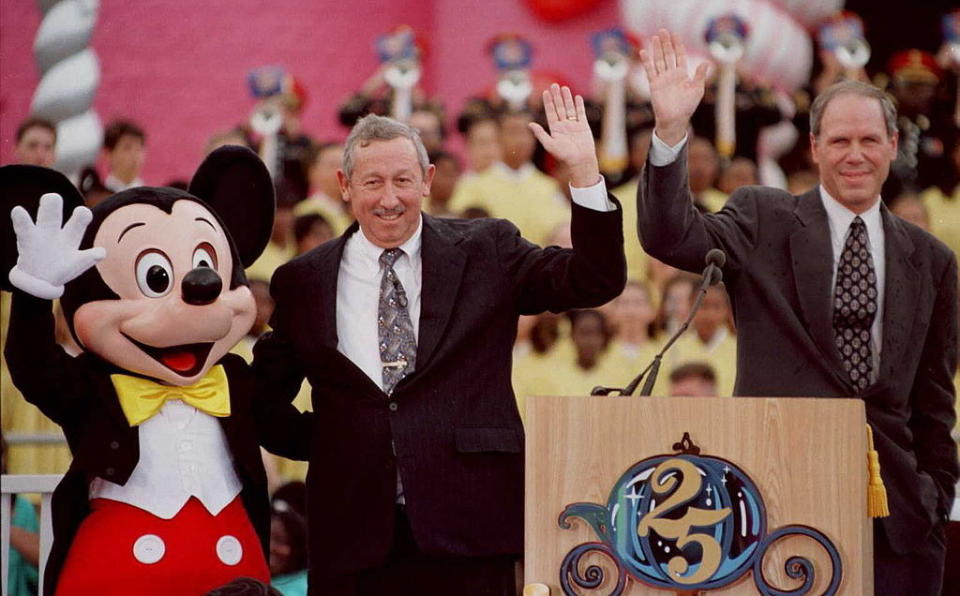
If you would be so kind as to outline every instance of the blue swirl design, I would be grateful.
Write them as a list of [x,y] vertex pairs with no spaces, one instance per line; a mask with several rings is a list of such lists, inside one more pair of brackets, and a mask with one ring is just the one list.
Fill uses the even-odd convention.
[[808,526],[800,525],[793,525],[779,528],[764,539],[760,552],[754,563],[754,580],[759,591],[762,596],[802,596],[808,594],[811,589],[816,578],[812,562],[807,558],[798,556],[790,557],[785,564],[785,572],[790,578],[803,580],[803,584],[796,589],[787,591],[777,589],[769,585],[768,581],[763,572],[762,563],[764,555],[769,547],[776,541],[786,536],[795,535],[802,535],[812,538],[829,554],[832,565],[831,581],[821,596],[833,596],[839,588],[842,578],[842,563],[838,550],[829,538],[820,531]]
[[627,577],[623,569],[618,563],[617,557],[606,544],[592,542],[579,545],[570,551],[562,562],[560,570],[560,583],[565,595],[576,595],[571,585],[571,581],[579,587],[590,589],[596,589],[604,582],[605,573],[599,565],[589,565],[581,576],[580,569],[580,560],[586,554],[593,551],[602,552],[615,562],[618,573],[615,586],[608,596],[620,596],[625,588]]
[[[749,476],[732,463],[721,458],[703,456],[687,453],[655,456],[632,465],[612,488],[607,504],[579,503],[568,505],[558,519],[560,528],[569,529],[571,518],[578,518],[588,524],[601,541],[581,544],[567,554],[561,567],[561,584],[566,595],[575,594],[570,582],[582,588],[595,588],[603,583],[603,571],[595,565],[589,566],[581,576],[578,562],[586,552],[599,551],[614,559],[619,569],[618,586],[612,594],[619,594],[627,576],[646,585],[667,589],[697,591],[721,588],[735,582],[752,569],[756,585],[764,596],[800,596],[809,592],[815,579],[813,564],[806,558],[795,556],[786,563],[788,577],[804,580],[803,586],[791,591],[782,591],[772,587],[762,573],[762,557],[772,543],[786,535],[801,534],[814,539],[829,553],[833,566],[830,586],[823,596],[833,595],[843,578],[838,550],[824,534],[806,526],[787,526],[767,535],[766,510],[760,491]],[[676,544],[681,540],[658,534],[657,527],[665,527],[668,534],[679,522],[681,529],[691,509],[720,521],[705,526],[687,525],[684,534],[686,542],[682,548]],[[700,570],[705,554],[703,542],[715,542],[719,546],[720,560],[713,572],[697,583],[689,579]],[[658,467],[669,460],[684,460],[689,465],[678,463],[659,471],[660,483],[673,477],[671,494],[656,494],[651,479]],[[682,499],[676,496],[684,482],[700,487]],[[638,530],[639,524],[659,505],[660,509],[646,526],[645,536]],[[685,564],[671,576],[668,563],[679,556]],[[682,466],[690,470],[690,464],[701,478],[683,479]],[[664,506],[669,499],[673,500],[669,508]]]

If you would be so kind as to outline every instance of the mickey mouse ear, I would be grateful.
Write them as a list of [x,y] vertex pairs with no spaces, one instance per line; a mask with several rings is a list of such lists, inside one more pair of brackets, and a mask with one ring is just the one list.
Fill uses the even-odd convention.
[[199,167],[189,186],[189,192],[207,203],[217,214],[227,227],[235,243],[243,266],[248,267],[257,259],[269,242],[272,230],[275,208],[274,188],[269,173],[260,158],[250,149],[239,146],[224,146],[212,152]]
[[17,262],[18,254],[10,213],[14,207],[22,205],[35,220],[41,195],[48,193],[59,193],[63,199],[63,221],[67,220],[75,208],[84,204],[82,196],[69,180],[62,173],[44,167],[23,165],[0,166],[0,230],[2,234],[2,263],[0,263],[0,288],[11,292],[13,288],[8,279],[9,272]]

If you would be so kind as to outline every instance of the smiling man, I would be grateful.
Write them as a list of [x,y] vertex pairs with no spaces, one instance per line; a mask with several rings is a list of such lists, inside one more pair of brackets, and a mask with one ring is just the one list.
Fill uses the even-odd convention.
[[271,290],[276,302],[272,330],[256,345],[254,366],[263,385],[259,394],[289,403],[305,377],[310,381],[315,419],[308,477],[311,594],[515,594],[514,561],[523,548],[523,430],[511,385],[511,357],[519,315],[601,305],[620,293],[625,283],[621,211],[605,191],[581,98],[555,85],[543,95],[550,132],[531,126],[543,146],[570,169],[573,198],[573,249],[541,248],[523,239],[514,225],[504,220],[435,219],[420,210],[436,172],[415,129],[390,119],[370,115],[357,123],[346,142],[343,166],[338,175],[342,196],[358,221],[341,236],[299,257],[275,273]]
[[703,95],[706,66],[689,77],[684,49],[678,37],[661,30],[643,54],[656,121],[653,143],[638,192],[638,229],[644,248],[653,256],[675,266],[698,272],[708,251],[718,247],[727,253],[724,279],[733,304],[739,343],[735,395],[833,397],[863,399],[874,436],[889,500],[890,516],[875,523],[874,569],[876,594],[939,595],[944,563],[944,528],[958,475],[957,449],[949,433],[955,422],[953,376],[957,361],[957,260],[951,251],[929,234],[891,214],[881,202],[880,190],[897,152],[896,111],[888,97],[871,85],[850,81],[830,86],[815,101],[811,110],[811,151],[820,171],[820,187],[798,197],[773,188],[750,186],[735,191],[721,212],[703,216],[692,207],[686,179],[686,135],[690,117]]

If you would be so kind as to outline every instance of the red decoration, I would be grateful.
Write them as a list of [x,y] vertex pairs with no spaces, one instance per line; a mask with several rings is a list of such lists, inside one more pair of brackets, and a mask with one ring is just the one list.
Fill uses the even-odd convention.
[[525,0],[527,4],[535,14],[543,20],[555,22],[572,18],[584,14],[597,5],[602,0]]

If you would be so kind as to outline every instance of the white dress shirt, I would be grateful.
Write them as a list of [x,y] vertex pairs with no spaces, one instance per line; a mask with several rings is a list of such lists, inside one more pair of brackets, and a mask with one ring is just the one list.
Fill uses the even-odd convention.
[[[872,258],[876,277],[877,309],[871,328],[871,353],[873,365],[869,382],[875,382],[878,376],[882,341],[882,326],[885,291],[885,239],[880,210],[880,200],[879,196],[873,206],[859,216],[864,222],[868,234],[869,248]],[[857,215],[835,200],[821,185],[819,193],[828,217],[833,259],[831,287],[831,303],[833,298],[839,262],[852,221]]]
[[[383,271],[378,259],[384,250],[368,240],[362,229],[347,239],[340,264],[337,289],[336,320],[339,351],[356,365],[382,390],[382,369],[378,344],[379,340],[377,327],[380,287]],[[423,218],[411,238],[399,247],[404,253],[395,262],[394,269],[407,295],[410,318],[413,325],[415,337],[419,339],[419,318],[421,309],[422,270],[421,245]],[[617,208],[608,198],[603,177],[596,185],[582,188],[571,187],[573,201],[583,207],[598,211],[612,211]]]
[[211,515],[216,515],[241,492],[242,485],[234,469],[233,459],[220,423],[216,418],[178,400],[167,400],[158,412],[139,426],[140,457],[138,463],[124,486],[98,477],[94,479],[89,488],[89,498],[103,498],[127,503],[147,511],[163,519],[172,519],[192,496],[197,498]]
[[[877,281],[877,311],[871,329],[871,352],[873,363],[870,381],[875,382],[878,376],[882,339],[882,326],[885,289],[885,239],[880,210],[880,196],[872,207],[859,215],[865,223]],[[827,214],[833,255],[831,287],[831,308],[833,300],[833,290],[836,284],[838,266],[850,225],[857,215],[838,202],[821,185],[819,194]],[[672,148],[653,133],[649,159],[651,164],[660,167],[670,164],[677,158],[687,140],[687,135]]]
[[[383,391],[383,384],[377,321],[383,268],[378,260],[385,249],[370,242],[362,228],[348,238],[345,244],[338,275],[336,314],[338,350],[359,368]],[[421,217],[417,228],[413,235],[399,247],[404,252],[394,263],[393,268],[407,296],[409,313],[415,337],[419,339],[419,319],[421,310],[422,268],[421,250],[423,221]],[[598,211],[611,211],[617,208],[608,198],[603,177],[594,186],[582,188],[571,187],[573,200],[579,205]],[[397,502],[404,503],[402,483],[398,467],[397,478]]]

